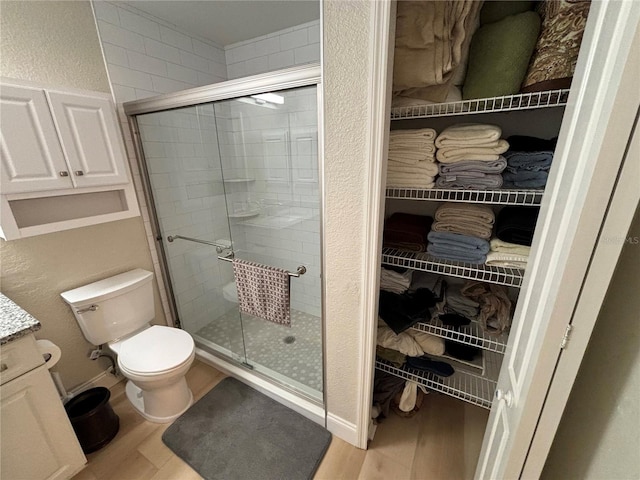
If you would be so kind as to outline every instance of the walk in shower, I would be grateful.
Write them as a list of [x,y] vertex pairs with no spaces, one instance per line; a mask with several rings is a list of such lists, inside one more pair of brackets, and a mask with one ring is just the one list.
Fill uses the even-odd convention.
[[[322,402],[323,382],[322,359],[321,198],[318,153],[318,97],[319,67],[300,67],[295,69],[227,82],[124,104],[133,129],[137,132],[143,178],[166,282],[180,326],[191,334],[201,349],[247,368],[315,401]],[[290,287],[291,327],[280,325],[240,312],[231,259],[235,257],[289,270],[291,274]]]

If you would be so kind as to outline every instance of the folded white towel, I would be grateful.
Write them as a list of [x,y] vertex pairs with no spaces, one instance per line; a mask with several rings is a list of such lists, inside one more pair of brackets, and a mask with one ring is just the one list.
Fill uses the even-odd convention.
[[396,162],[411,165],[415,164],[422,161],[431,162],[435,162],[435,150],[430,152],[413,150],[406,150],[398,152],[389,152],[388,156],[389,160],[392,160]]
[[439,172],[437,164],[429,162],[419,162],[414,165],[409,165],[390,161],[388,164],[388,174],[392,175],[399,174],[408,174],[427,175],[434,178]]
[[531,247],[529,246],[516,244],[503,241],[498,238],[493,238],[490,242],[490,250],[493,252],[518,255],[529,256]]
[[488,265],[499,266],[510,268],[515,268],[522,269],[526,268],[529,257],[528,255],[521,255],[513,253],[506,253],[490,251],[487,255],[486,262],[484,262]]
[[442,163],[451,163],[466,160],[493,161],[499,160],[502,154],[508,150],[509,146],[507,140],[500,139],[492,144],[480,146],[464,146],[439,148],[436,153],[436,159]]
[[411,140],[416,139],[431,141],[435,140],[437,134],[435,130],[430,128],[421,128],[423,129],[399,130],[392,130],[390,133],[390,142],[407,139]]
[[410,174],[392,173],[388,173],[387,178],[387,187],[402,187],[425,188],[433,188],[435,179],[434,176]]
[[495,125],[470,123],[471,124],[458,124],[448,127],[439,134],[435,141],[435,145],[439,148],[454,146],[491,146],[501,138],[502,132],[500,127]]

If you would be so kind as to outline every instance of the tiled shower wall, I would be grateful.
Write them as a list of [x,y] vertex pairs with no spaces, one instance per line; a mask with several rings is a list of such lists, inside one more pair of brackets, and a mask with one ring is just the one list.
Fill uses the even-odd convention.
[[[320,52],[319,22],[312,22],[223,48],[206,39],[196,37],[168,23],[129,6],[100,0],[92,2],[115,99],[118,103],[210,84],[241,76],[255,74],[319,60]],[[161,275],[160,265],[144,196],[133,143],[124,114],[119,106],[124,136],[157,277]],[[219,230],[213,218],[208,225],[204,219],[205,213],[197,211],[192,198],[185,204],[181,198],[175,200],[173,215],[176,219],[168,222],[178,222],[182,233],[199,228]],[[204,300],[198,292],[208,292],[211,288],[202,272],[195,272],[185,284],[192,286],[190,293],[176,292],[182,310],[196,311]],[[159,282],[160,292],[168,323],[171,323],[168,299],[164,286]],[[152,155],[168,155],[173,146],[151,146]],[[189,135],[183,127],[175,125],[146,125],[158,127],[181,129],[173,132],[177,135]],[[303,297],[308,293],[294,290],[293,294],[311,306],[320,302]],[[193,264],[196,253],[185,252],[181,261],[184,265]],[[191,155],[182,146],[183,150],[174,157],[182,162]],[[231,278],[223,265],[220,280]],[[171,244],[171,251],[176,252],[187,246],[177,247],[178,241]],[[202,197],[203,204],[222,201]],[[219,188],[203,184],[199,188],[203,190]],[[313,313],[302,305],[291,305],[301,310]],[[299,289],[302,282],[292,282],[292,288]],[[206,112],[198,111],[201,120]],[[208,177],[195,174],[201,180]],[[201,310],[213,313],[207,307]]]

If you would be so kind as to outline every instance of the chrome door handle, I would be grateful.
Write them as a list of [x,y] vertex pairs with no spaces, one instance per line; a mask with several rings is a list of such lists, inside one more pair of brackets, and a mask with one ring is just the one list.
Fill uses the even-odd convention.
[[511,391],[510,390],[506,392],[506,393],[499,389],[498,388],[495,392],[495,397],[497,401],[505,400],[504,401],[508,408],[512,405],[513,401],[513,396]]

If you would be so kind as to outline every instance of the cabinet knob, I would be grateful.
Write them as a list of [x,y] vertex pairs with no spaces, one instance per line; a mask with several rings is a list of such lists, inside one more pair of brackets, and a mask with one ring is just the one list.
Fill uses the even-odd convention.
[[70,174],[66,171],[60,171],[59,174],[61,177],[68,177],[69,175]]
[[81,170],[78,170],[74,172],[76,176],[83,176],[84,174],[85,173]]
[[507,391],[506,393],[499,389],[498,388],[495,392],[495,399],[499,401],[504,400],[508,408],[512,405],[513,399],[512,393],[511,391]]

